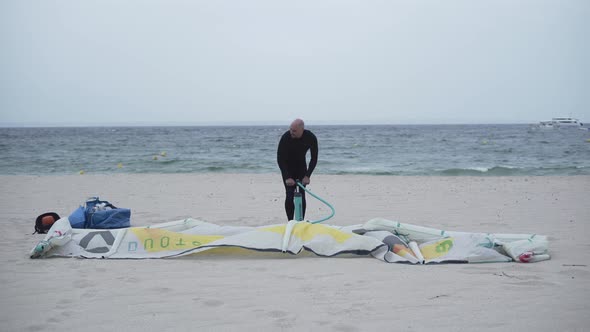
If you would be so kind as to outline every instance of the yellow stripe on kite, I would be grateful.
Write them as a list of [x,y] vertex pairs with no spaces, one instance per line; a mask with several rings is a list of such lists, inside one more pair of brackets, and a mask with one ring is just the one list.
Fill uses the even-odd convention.
[[[306,222],[300,222],[295,225],[292,232],[292,235],[297,237],[304,241],[308,241],[312,239],[318,235],[327,235],[332,237],[337,243],[342,243],[349,239],[353,236],[352,234],[343,232],[331,227],[326,226],[318,224],[314,224]],[[272,232],[283,235],[285,233],[285,229],[286,225],[282,225],[280,226],[274,226],[262,228],[259,230]]]

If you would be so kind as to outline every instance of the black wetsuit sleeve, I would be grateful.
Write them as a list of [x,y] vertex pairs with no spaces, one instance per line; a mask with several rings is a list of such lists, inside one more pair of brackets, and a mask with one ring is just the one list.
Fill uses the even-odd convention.
[[291,177],[291,176],[288,171],[287,162],[287,156],[288,152],[287,145],[287,139],[285,135],[283,135],[280,140],[279,143],[277,151],[277,162],[281,172],[283,179],[286,179]]
[[316,166],[318,158],[318,143],[317,138],[316,136],[312,134],[312,140],[310,148],[311,157],[310,160],[306,175],[308,177],[310,177],[312,173]]

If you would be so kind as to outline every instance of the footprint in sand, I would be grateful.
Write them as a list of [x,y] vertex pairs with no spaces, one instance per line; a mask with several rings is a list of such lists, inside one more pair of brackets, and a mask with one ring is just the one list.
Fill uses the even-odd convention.
[[72,300],[68,299],[62,299],[58,301],[56,305],[56,308],[61,309],[65,309],[69,307],[73,302]]
[[62,321],[62,319],[60,319],[54,316],[50,317],[45,321],[48,323],[61,323]]
[[35,324],[33,325],[29,325],[26,329],[26,331],[36,332],[38,331],[42,331],[48,328],[46,327],[48,326],[41,324]]
[[272,310],[265,314],[269,317],[274,318],[281,318],[286,316],[287,314],[286,312],[278,310]]
[[220,306],[224,304],[224,302],[219,300],[207,300],[202,303],[206,306],[212,307],[216,307]]
[[89,281],[84,279],[81,279],[77,280],[73,283],[74,287],[79,288],[87,288],[92,286],[94,284]]
[[336,331],[347,332],[353,332],[360,331],[362,330],[357,327],[352,325],[336,324],[338,325],[334,325],[333,329]]
[[289,317],[289,313],[284,311],[278,310],[273,310],[265,313],[265,315],[272,319],[276,319],[275,320],[274,324],[282,330],[285,329],[290,329],[294,327],[295,325],[295,318],[291,317]]
[[154,287],[152,290],[158,293],[167,293],[172,291],[172,289],[168,287]]

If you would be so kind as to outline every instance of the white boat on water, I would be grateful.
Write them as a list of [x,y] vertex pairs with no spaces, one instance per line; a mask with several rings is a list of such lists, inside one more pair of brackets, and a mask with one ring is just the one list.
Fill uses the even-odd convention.
[[575,129],[588,130],[588,128],[582,123],[577,119],[570,117],[559,117],[553,118],[549,121],[541,121],[537,126],[538,128],[545,129]]

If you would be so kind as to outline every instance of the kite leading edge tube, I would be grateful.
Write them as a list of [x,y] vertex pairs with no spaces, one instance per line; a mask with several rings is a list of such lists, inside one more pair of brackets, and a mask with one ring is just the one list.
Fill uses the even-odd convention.
[[294,227],[298,222],[299,221],[294,220],[290,220],[287,224],[285,228],[285,232],[283,236],[283,239],[281,251],[284,253],[286,252],[289,245],[289,243],[292,231]]

